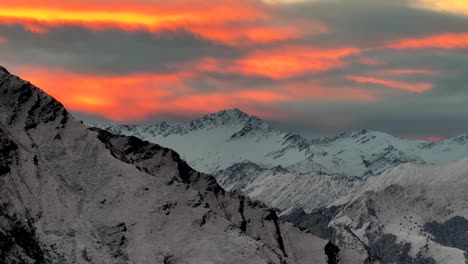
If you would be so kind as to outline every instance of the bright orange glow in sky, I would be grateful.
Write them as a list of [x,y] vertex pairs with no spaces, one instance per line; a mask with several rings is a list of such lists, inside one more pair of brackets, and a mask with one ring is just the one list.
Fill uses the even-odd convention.
[[4,3],[0,13],[1,18],[22,21],[30,21],[43,22],[47,24],[54,24],[77,23],[87,25],[101,24],[105,25],[107,24],[133,28],[134,27],[144,27],[157,30],[186,24],[203,25],[214,23],[244,20],[251,21],[267,18],[267,14],[255,7],[244,2],[243,4],[232,4],[228,5],[221,3],[190,5],[182,5],[179,0],[172,3],[154,5],[133,3],[124,1],[120,4],[112,3],[105,5],[89,5],[76,3],[50,4],[22,5],[16,1],[12,1],[9,3]]
[[322,72],[345,65],[342,58],[361,52],[358,48],[347,47],[332,49],[325,49],[303,46],[287,46],[285,47],[265,50],[252,52],[244,58],[232,61],[221,61],[214,58],[206,58],[200,61],[195,65],[187,65],[187,67],[194,67],[200,70],[236,74],[255,75],[267,77],[279,80],[288,78],[303,74]]
[[274,26],[264,23],[273,20],[272,16],[264,6],[258,2],[252,1],[226,1],[208,2],[195,0],[187,1],[169,1],[156,5],[127,1],[122,1],[117,3],[105,4],[88,3],[89,5],[74,3],[61,3],[54,1],[46,5],[40,4],[35,1],[29,5],[7,0],[0,11],[0,22],[7,23],[21,22],[29,30],[36,33],[43,33],[47,31],[47,27],[59,26],[68,24],[75,25],[81,25],[89,28],[98,29],[110,27],[117,27],[124,30],[134,30],[143,28],[151,31],[172,30],[184,29],[202,37],[218,41],[231,45],[255,43],[265,43],[327,32],[327,28],[315,22],[307,20],[289,22]]
[[36,86],[41,87],[48,93],[59,100],[67,107],[72,110],[98,114],[114,120],[137,120],[153,114],[162,113],[169,113],[175,109],[189,113],[202,113],[235,107],[238,102],[269,103],[274,101],[290,99],[289,95],[280,91],[254,90],[247,89],[229,92],[214,92],[203,95],[191,94],[192,90],[183,84],[183,80],[191,77],[190,73],[181,72],[177,74],[161,75],[150,75],[146,74],[125,76],[103,76],[81,75],[59,69],[49,70],[37,68],[25,68],[23,72],[23,77],[33,82]]
[[357,76],[347,76],[347,78],[354,81],[359,83],[370,84],[374,84],[383,86],[391,88],[403,90],[416,93],[422,93],[427,91],[433,88],[434,86],[433,84],[429,83],[412,83],[396,81],[392,80],[375,78],[371,77]]
[[253,53],[250,57],[238,61],[236,66],[238,71],[244,72],[246,74],[253,74],[265,76],[277,79],[285,78],[309,72],[322,72],[333,68],[340,67],[344,63],[339,59],[359,52],[359,49],[355,48],[346,48],[326,50],[327,49],[317,49],[305,47],[287,47],[282,49],[267,51],[261,51]]
[[445,34],[437,35],[421,38],[407,39],[388,45],[389,48],[396,49],[413,49],[430,48],[447,49],[451,49],[468,48],[468,32],[463,34]]

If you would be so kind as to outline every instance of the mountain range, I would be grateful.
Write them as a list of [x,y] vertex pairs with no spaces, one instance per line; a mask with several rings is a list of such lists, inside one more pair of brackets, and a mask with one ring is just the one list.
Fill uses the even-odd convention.
[[0,67],[0,243],[0,263],[123,263],[319,263],[325,263],[324,247],[329,239],[341,248],[341,263],[422,264],[468,264],[468,173],[467,136],[461,136],[436,143],[403,139],[379,132],[364,130],[344,133],[333,138],[309,139],[273,128],[258,118],[236,109],[221,111],[187,123],[146,125],[95,124],[88,126],[77,120],[57,101],[32,84],[17,77]]
[[193,167],[203,172],[213,174],[220,185],[227,190],[241,192],[274,208],[281,213],[281,218],[320,237],[337,241],[343,246],[364,254],[372,255],[383,263],[447,263],[459,264],[468,263],[468,191],[468,134],[436,142],[404,139],[380,132],[364,130],[343,133],[335,137],[314,139],[308,139],[297,134],[278,130],[256,117],[247,114],[238,109],[230,109],[211,114],[189,122],[170,124],[165,122],[153,125],[92,124],[112,133],[137,137],[175,149]]
[[326,138],[308,139],[294,133],[281,131],[272,127],[257,117],[249,115],[236,108],[207,115],[189,122],[170,124],[164,122],[153,125],[123,125],[108,123],[90,124],[118,134],[132,135],[176,149],[182,154],[194,168],[207,173],[212,173],[226,169],[235,164],[248,161],[271,168],[279,166],[291,171],[307,173],[311,172],[342,175],[353,178],[365,178],[370,175],[376,175],[388,169],[404,163],[432,164],[441,165],[460,160],[468,155],[468,135],[463,135],[437,142],[404,139],[380,132],[364,130],[343,133],[337,136]]

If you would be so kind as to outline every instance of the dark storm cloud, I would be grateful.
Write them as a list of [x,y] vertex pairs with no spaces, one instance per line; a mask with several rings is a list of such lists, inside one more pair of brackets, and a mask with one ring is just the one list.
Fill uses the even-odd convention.
[[208,55],[223,58],[237,57],[239,52],[226,46],[203,39],[185,31],[165,31],[154,33],[142,30],[138,31],[126,31],[115,29],[95,30],[77,26],[63,26],[50,28],[48,32],[43,34],[34,33],[24,29],[22,25],[8,25],[0,24],[0,36],[4,37],[7,41],[0,46],[0,52],[2,60],[10,64],[22,64],[64,68],[74,71],[99,74],[104,73],[118,74],[140,72],[170,72],[175,65],[197,59]]

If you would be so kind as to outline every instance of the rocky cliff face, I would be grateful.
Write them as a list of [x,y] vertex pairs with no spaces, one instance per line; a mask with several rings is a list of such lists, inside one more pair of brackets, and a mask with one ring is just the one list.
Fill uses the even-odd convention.
[[[61,104],[37,88],[0,67],[0,262],[5,263],[228,263],[321,263],[324,258],[322,251],[325,241],[300,231],[280,221],[274,211],[239,194],[224,191],[211,176],[194,171],[172,150],[131,137],[118,136],[96,129],[89,129],[69,115]],[[345,250],[343,259],[362,261],[361,257]]]

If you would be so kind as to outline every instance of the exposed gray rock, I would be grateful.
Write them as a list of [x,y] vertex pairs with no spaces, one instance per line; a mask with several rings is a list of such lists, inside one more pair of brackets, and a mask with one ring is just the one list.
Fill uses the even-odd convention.
[[16,164],[18,155],[17,153],[18,147],[13,141],[8,138],[0,126],[0,177],[10,172],[11,171],[11,167],[15,162]]
[[457,248],[468,252],[468,220],[461,216],[457,216],[450,219],[443,223],[439,223],[434,221],[424,224],[424,231],[429,233],[433,235],[435,241],[445,246]]
[[310,213],[306,213],[302,208],[298,208],[289,213],[282,216],[281,219],[291,223],[303,230],[305,230],[315,235],[327,240],[334,240],[335,234],[335,230],[331,227],[328,226],[333,217],[336,212],[337,208],[333,207],[314,211]]
[[436,262],[433,258],[421,257],[422,256],[411,257],[409,253],[411,248],[411,243],[398,243],[395,235],[385,234],[375,241],[371,241],[369,245],[370,252],[372,257],[384,263],[390,263],[413,264],[436,264]]

